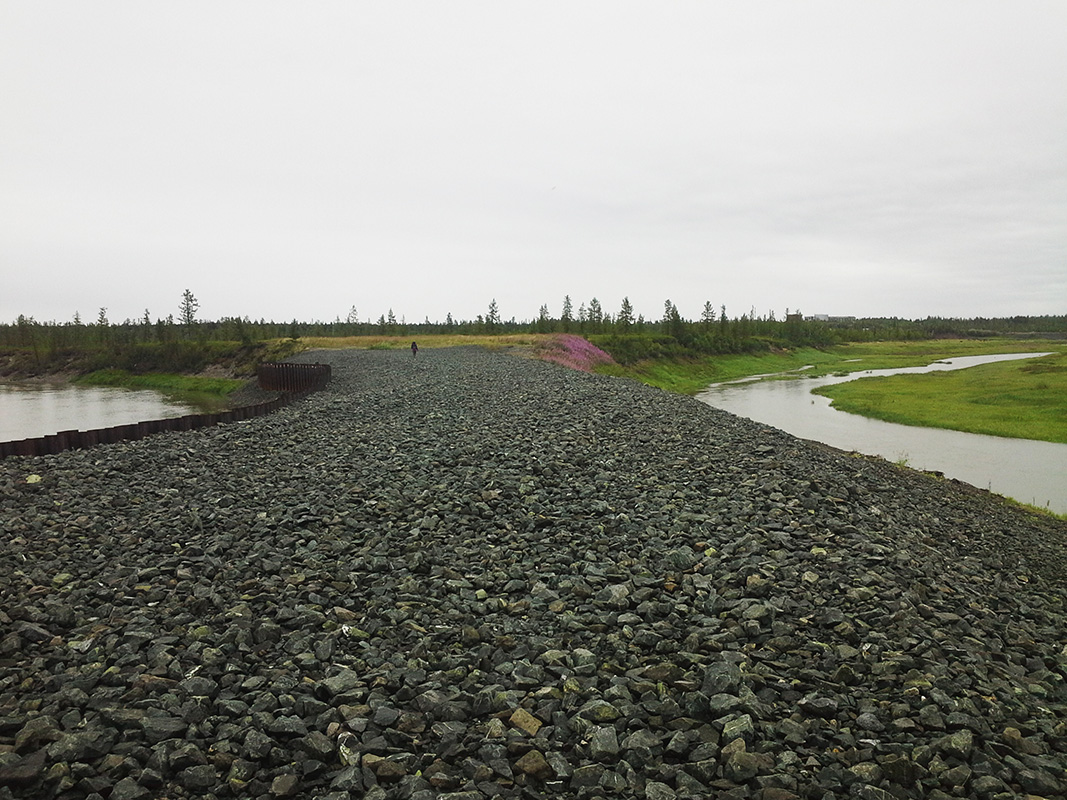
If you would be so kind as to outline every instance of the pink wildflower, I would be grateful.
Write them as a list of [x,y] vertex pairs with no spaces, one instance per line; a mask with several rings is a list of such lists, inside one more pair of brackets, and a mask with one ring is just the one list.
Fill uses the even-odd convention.
[[610,355],[581,337],[573,334],[559,334],[538,345],[536,352],[538,358],[570,368],[589,373],[595,365],[615,363]]

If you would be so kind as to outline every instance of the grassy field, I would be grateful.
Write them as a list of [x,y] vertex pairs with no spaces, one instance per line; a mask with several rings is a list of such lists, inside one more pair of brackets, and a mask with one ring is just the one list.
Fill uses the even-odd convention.
[[836,346],[827,351],[840,360],[836,363],[826,362],[805,373],[814,376],[833,374],[842,374],[872,369],[883,369],[926,365],[945,358],[1009,353],[1067,351],[1067,343],[1062,341],[1001,339],[983,339],[979,340],[930,340],[907,342],[886,342],[858,343]]
[[815,390],[819,394],[832,398],[832,406],[841,410],[902,424],[936,427],[1000,436],[1067,443],[1067,354],[1061,346],[1059,354],[1036,359],[983,365],[955,371],[861,379]]
[[883,342],[842,345],[821,350],[807,349],[761,354],[718,356],[698,360],[645,362],[630,368],[613,365],[596,368],[598,372],[634,378],[670,391],[696,394],[709,384],[807,368],[795,376],[842,375],[865,370],[923,366],[945,358],[1006,353],[1055,351],[1056,355],[1040,359],[984,365],[963,370],[920,375],[862,379],[821,389],[819,393],[831,397],[836,408],[892,422],[1054,442],[1067,442],[1067,342],[1045,340],[988,339],[984,340],[931,340],[912,342]]
[[172,399],[208,411],[217,411],[226,407],[228,395],[246,385],[247,381],[234,379],[170,374],[148,373],[139,375],[116,369],[99,370],[77,378],[74,382],[81,385],[153,390],[159,392]]
[[943,358],[958,356],[995,354],[1009,352],[1042,352],[1057,349],[1067,349],[1063,342],[991,339],[987,340],[931,340],[912,342],[885,342],[846,344],[820,350],[811,348],[753,354],[714,356],[701,359],[644,362],[628,368],[617,365],[596,368],[597,372],[631,378],[677,393],[696,394],[710,384],[753,376],[796,370],[808,366],[799,376],[816,376],[851,373],[856,371],[926,365]]
[[608,365],[596,368],[598,373],[631,378],[665,390],[683,394],[696,394],[712,383],[727,381],[754,375],[780,372],[799,368],[812,363],[836,362],[837,358],[826,352],[806,348],[776,353],[712,356],[700,359],[643,361],[632,366]]

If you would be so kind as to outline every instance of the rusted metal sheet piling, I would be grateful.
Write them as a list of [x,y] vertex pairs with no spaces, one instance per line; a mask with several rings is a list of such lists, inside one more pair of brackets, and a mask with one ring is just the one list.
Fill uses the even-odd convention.
[[288,363],[264,363],[259,365],[257,372],[260,388],[269,391],[278,391],[302,393],[322,389],[330,381],[332,371],[330,365],[320,364]]
[[188,431],[220,424],[241,421],[271,413],[312,392],[324,388],[331,378],[330,365],[312,364],[267,363],[257,369],[259,385],[263,390],[282,392],[276,399],[219,413],[190,415],[84,431],[70,430],[40,437],[13,441],[0,442],[0,458],[11,456],[35,456],[56,454],[71,449],[82,449],[104,444],[130,440],[138,440],[157,433],[172,431]]

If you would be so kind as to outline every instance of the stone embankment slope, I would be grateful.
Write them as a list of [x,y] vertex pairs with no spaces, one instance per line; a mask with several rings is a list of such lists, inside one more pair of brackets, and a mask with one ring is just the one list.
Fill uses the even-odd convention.
[[1015,511],[976,490],[817,447],[682,397],[501,354],[461,350],[327,353],[336,377],[328,389],[274,415],[232,425],[0,465],[0,798],[486,798],[993,798],[1064,797],[1067,727],[1064,523]]

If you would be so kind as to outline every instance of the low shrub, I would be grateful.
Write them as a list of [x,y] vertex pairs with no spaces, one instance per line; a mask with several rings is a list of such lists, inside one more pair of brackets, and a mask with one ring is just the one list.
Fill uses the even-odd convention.
[[615,363],[612,356],[583,337],[570,334],[560,334],[546,339],[534,346],[534,351],[539,359],[590,373],[595,366]]

